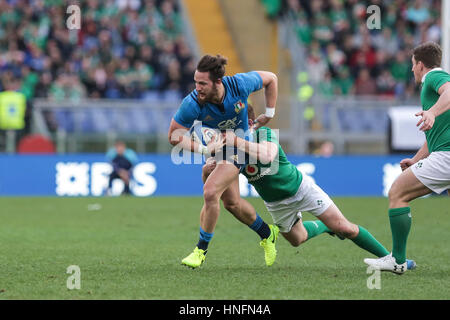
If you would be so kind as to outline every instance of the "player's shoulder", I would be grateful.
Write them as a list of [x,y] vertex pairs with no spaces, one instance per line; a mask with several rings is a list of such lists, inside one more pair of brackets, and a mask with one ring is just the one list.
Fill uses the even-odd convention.
[[198,94],[195,89],[189,93],[189,94],[184,97],[181,103],[180,108],[182,110],[189,110],[190,114],[191,113],[193,112],[197,114],[202,111],[201,110],[202,106],[197,98]]
[[444,70],[433,70],[426,75],[425,80],[429,82],[442,79],[450,79],[450,74]]
[[237,73],[231,76],[226,76],[223,78],[223,82],[227,85],[231,86],[231,89],[236,89],[239,91],[246,91],[243,89],[245,89],[250,86],[250,87],[254,87],[255,83],[259,85],[258,86],[262,87],[262,79],[258,72],[256,71],[248,71],[250,72],[241,73]]
[[184,97],[182,101],[182,105],[193,105],[199,107],[201,107],[201,105],[198,100],[197,95],[198,97],[198,94],[196,90],[194,90]]
[[251,71],[247,72],[237,73],[232,76],[229,76],[229,78],[232,78],[240,81],[242,80],[246,81],[245,80],[249,78],[261,79],[261,78],[260,74],[256,71]]
[[261,126],[263,127],[258,128],[255,132],[259,139],[259,140],[263,139],[268,141],[277,140],[277,136],[275,132],[270,128],[265,126]]
[[234,95],[237,96],[241,96],[242,94],[241,89],[242,85],[240,79],[234,75],[232,76],[226,76],[222,78],[222,82],[225,87]]

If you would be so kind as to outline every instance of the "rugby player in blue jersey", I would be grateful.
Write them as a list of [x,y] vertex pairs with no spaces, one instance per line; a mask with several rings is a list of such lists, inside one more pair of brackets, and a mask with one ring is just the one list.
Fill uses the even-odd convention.
[[[189,130],[196,120],[201,121],[204,126],[221,130],[238,130],[245,133],[248,129],[247,101],[250,93],[263,89],[266,103],[266,112],[257,118],[258,126],[266,125],[274,115],[277,98],[278,86],[278,81],[275,73],[264,71],[253,71],[246,73],[239,73],[232,76],[225,76],[225,67],[227,60],[220,55],[214,56],[206,55],[201,58],[194,73],[195,89],[183,99],[180,107],[171,122],[169,130],[169,140],[172,145],[177,145],[186,150],[203,154],[224,153],[224,144],[221,138],[205,146],[194,141],[184,134]],[[276,258],[275,241],[280,230],[275,226],[266,224],[256,212],[252,205],[240,197],[239,186],[239,171],[245,164],[244,160],[234,157],[218,163],[213,171],[205,182],[203,191],[204,203],[200,215],[200,235],[197,245],[192,253],[182,260],[182,264],[194,268],[198,267],[204,262],[207,249],[213,235],[220,211],[220,200],[222,200],[225,208],[233,214],[238,220],[247,225],[256,232],[262,239],[261,244],[265,252],[266,265],[272,265]]]

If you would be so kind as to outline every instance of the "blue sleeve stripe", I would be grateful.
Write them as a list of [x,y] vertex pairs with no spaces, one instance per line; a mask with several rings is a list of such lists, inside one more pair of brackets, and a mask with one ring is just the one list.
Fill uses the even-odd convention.
[[193,100],[201,107],[203,106],[201,105],[196,97],[197,96],[193,94],[195,93],[191,93],[190,95]]
[[236,91],[237,91],[237,95],[239,95],[240,97],[241,93],[239,89],[239,85],[238,87],[237,80],[233,77],[231,78]]
[[234,88],[233,89],[232,80],[231,82],[232,77],[228,77],[226,83],[228,87],[232,94],[232,95],[236,95],[236,92]]
[[232,85],[231,79],[233,78],[231,77],[227,77],[225,82],[223,83],[227,85],[225,87],[227,90],[227,86],[232,95],[236,95],[236,92]]

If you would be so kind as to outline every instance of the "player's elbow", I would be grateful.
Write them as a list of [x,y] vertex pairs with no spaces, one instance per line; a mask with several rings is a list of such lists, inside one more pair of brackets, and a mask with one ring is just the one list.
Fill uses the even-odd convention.
[[176,129],[174,130],[169,130],[168,136],[168,140],[171,145],[174,146],[181,142],[185,133],[188,131],[184,129]]
[[278,78],[276,74],[271,72],[268,73],[269,79],[269,84],[273,84],[277,85],[278,83]]
[[180,141],[178,139],[174,139],[169,135],[168,139],[170,144],[173,146],[176,146]]

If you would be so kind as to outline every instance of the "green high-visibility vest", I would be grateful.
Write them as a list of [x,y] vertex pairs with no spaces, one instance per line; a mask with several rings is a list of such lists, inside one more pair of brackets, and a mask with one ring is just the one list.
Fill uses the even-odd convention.
[[0,93],[0,129],[5,130],[19,130],[24,128],[25,124],[26,98],[24,94],[19,92],[9,91],[5,91]]

